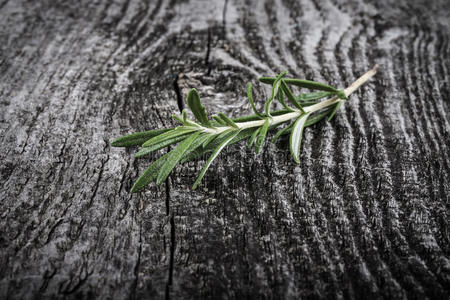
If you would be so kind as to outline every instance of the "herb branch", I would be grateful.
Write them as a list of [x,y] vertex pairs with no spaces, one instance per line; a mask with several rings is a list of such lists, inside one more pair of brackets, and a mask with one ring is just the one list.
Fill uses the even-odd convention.
[[[276,133],[272,139],[274,143],[281,135],[290,134],[290,152],[295,162],[300,164],[300,152],[303,133],[304,128],[312,125],[327,117],[331,120],[339,108],[355,90],[376,74],[378,66],[376,66],[343,90],[321,83],[302,79],[285,78],[286,71],[275,77],[261,77],[258,81],[272,86],[270,97],[265,103],[263,112],[259,112],[254,103],[251,84],[248,85],[248,98],[254,114],[249,116],[241,117],[232,119],[222,113],[209,118],[196,89],[191,89],[187,96],[187,103],[196,120],[189,119],[185,110],[182,111],[181,116],[173,115],[174,119],[179,122],[180,126],[168,129],[159,129],[136,133],[117,138],[110,144],[115,147],[121,147],[142,146],[135,156],[139,158],[170,145],[177,144],[175,148],[163,155],[151,164],[138,179],[132,187],[131,192],[137,192],[153,181],[158,185],[165,181],[173,169],[178,163],[182,163],[196,159],[206,153],[212,153],[192,187],[196,189],[213,161],[225,147],[249,138],[248,147],[255,147],[256,154],[260,152],[266,140],[267,133],[284,124],[288,124]],[[290,87],[291,85],[316,91],[295,96]],[[272,111],[271,107],[274,100],[279,100],[284,109]],[[324,97],[329,99],[320,102]]]

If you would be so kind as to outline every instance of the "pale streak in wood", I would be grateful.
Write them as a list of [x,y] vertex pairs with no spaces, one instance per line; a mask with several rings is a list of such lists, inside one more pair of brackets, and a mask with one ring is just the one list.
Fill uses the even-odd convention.
[[[319,1],[315,0],[217,1],[59,1],[0,1],[0,270],[0,298],[143,298],[222,298],[265,297],[270,299],[307,297],[330,298],[448,298],[450,293],[449,182],[450,17],[448,1]],[[292,162],[286,142],[267,146],[259,157],[242,145],[230,147],[213,165],[198,192],[188,190],[204,161],[177,167],[167,186],[151,187],[144,193],[130,196],[129,189],[151,159],[133,160],[133,151],[109,148],[108,141],[120,134],[173,125],[170,115],[184,105],[176,95],[196,86],[210,112],[224,111],[236,116],[250,112],[245,96],[247,81],[256,82],[255,76],[288,69],[292,75],[329,82],[344,88],[376,63],[381,66],[375,80],[361,88],[345,103],[331,123],[323,122],[305,131],[300,167]],[[254,93],[262,109],[263,88]]]

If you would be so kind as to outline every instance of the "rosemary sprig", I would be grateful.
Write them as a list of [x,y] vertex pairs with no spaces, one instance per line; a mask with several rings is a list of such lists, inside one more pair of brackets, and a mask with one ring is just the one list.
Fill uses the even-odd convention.
[[[377,73],[377,65],[344,90],[340,90],[328,85],[312,81],[289,78],[285,78],[286,71],[275,77],[259,77],[260,82],[272,85],[272,91],[269,98],[266,102],[264,113],[258,112],[253,100],[251,83],[248,87],[248,98],[254,114],[249,116],[232,119],[221,112],[211,120],[208,116],[198,93],[195,89],[191,89],[187,96],[187,103],[196,120],[188,119],[185,109],[180,116],[172,115],[181,125],[174,128],[153,130],[131,134],[115,139],[110,145],[117,147],[141,146],[140,150],[135,154],[139,158],[170,145],[178,144],[174,149],[163,155],[149,166],[133,185],[131,192],[137,192],[153,181],[158,185],[164,182],[176,165],[195,159],[206,153],[212,153],[200,173],[193,186],[195,190],[211,164],[224,148],[245,139],[249,139],[248,148],[255,146],[256,153],[260,152],[266,140],[267,133],[283,124],[288,124],[276,133],[272,140],[274,143],[281,135],[290,134],[290,152],[296,164],[300,162],[301,143],[304,129],[318,122],[328,116],[328,120],[332,119],[338,109],[355,90]],[[311,89],[319,92],[303,93],[295,96],[289,86]],[[271,103],[276,100],[280,101],[284,109],[275,111],[270,111]],[[284,95],[290,101],[291,107],[284,100]],[[323,101],[319,100],[327,97],[332,97]]]

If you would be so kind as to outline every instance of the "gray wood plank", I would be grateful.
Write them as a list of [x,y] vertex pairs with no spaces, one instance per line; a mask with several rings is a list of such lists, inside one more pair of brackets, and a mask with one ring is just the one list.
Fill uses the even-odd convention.
[[[65,298],[170,298],[179,299],[253,298],[274,299],[323,298],[450,298],[449,178],[450,18],[448,1],[317,1],[313,0],[217,1],[48,1],[3,0],[0,6],[0,299]],[[260,109],[268,92],[255,78],[288,70],[290,75],[345,87],[375,64],[381,65],[377,77],[357,91],[341,108],[333,121],[320,123],[305,130],[301,164],[296,166],[290,156],[286,140],[266,145],[259,156],[246,149],[245,143],[228,148],[214,163],[197,191],[189,190],[205,160],[200,160],[177,167],[164,186],[151,186],[138,195],[128,193],[134,181],[156,156],[135,161],[134,151],[109,147],[109,140],[122,134],[174,125],[170,115],[183,109],[187,90],[197,88],[209,112],[240,116],[251,112],[246,97],[246,82],[254,82]]]

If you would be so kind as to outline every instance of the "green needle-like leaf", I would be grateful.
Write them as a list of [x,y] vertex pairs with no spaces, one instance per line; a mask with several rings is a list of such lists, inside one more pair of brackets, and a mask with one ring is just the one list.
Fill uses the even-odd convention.
[[227,126],[227,123],[218,116],[214,115],[213,118],[218,124],[223,126]]
[[187,138],[182,142],[174,149],[170,152],[164,164],[161,168],[159,172],[157,177],[156,184],[159,185],[166,179],[175,166],[180,160],[184,154],[189,148],[194,141],[199,136],[201,132],[198,131],[193,134]]
[[151,145],[151,146],[141,148],[135,155],[136,158],[140,158],[160,149],[179,142],[185,139],[187,135],[180,135],[182,136],[177,136],[173,138],[169,139],[167,139],[159,143]]
[[292,126],[293,128],[294,123],[292,123],[287,126],[283,128],[276,133],[272,139],[272,142],[275,143],[281,135],[285,134],[286,133],[291,130]]
[[248,85],[248,98],[253,111],[254,111],[255,115],[256,115],[261,119],[265,117],[260,113],[257,110],[253,100],[252,93],[252,85],[250,82]]
[[335,114],[342,104],[342,100],[338,102],[335,106],[328,119],[328,121],[331,121]]
[[116,139],[111,142],[111,146],[116,147],[129,147],[142,145],[144,142],[150,139],[166,132],[170,131],[172,129],[160,129],[156,130],[153,130],[142,132],[135,133],[123,136]]
[[334,108],[329,108],[319,113],[312,115],[309,116],[308,119],[305,124],[305,127],[307,127],[311,126],[325,118],[333,109]]
[[216,134],[209,134],[208,136],[202,144],[202,147],[205,148],[209,145],[208,144],[212,142],[218,135]]
[[296,79],[286,79],[285,83],[290,84],[303,88],[306,88],[316,90],[320,90],[332,92],[336,92],[339,90],[329,85],[321,83],[315,81]]
[[309,114],[303,114],[295,121],[290,137],[290,151],[293,158],[296,163],[300,163],[300,153],[301,143],[304,126],[309,116]]
[[166,153],[157,160],[152,163],[137,180],[134,184],[131,190],[132,193],[137,192],[156,179],[157,176],[160,169],[165,162],[167,158],[169,153]]
[[[309,116],[304,126],[304,128],[311,126],[315,124],[323,119],[328,115],[329,115],[333,108],[330,108],[319,113],[315,114]],[[277,136],[278,134],[282,135],[289,134],[291,131],[294,124],[295,123],[291,123],[290,125],[284,128],[278,132],[275,136]],[[272,139],[272,143],[276,141],[275,137]]]
[[218,116],[228,125],[237,129],[239,129],[239,128],[236,123],[224,114],[223,113],[219,113]]
[[[199,153],[204,153],[204,149],[203,144],[210,138],[212,134],[208,133],[202,133],[191,145],[188,150],[184,153],[180,161],[182,163],[193,159],[199,156],[201,154]],[[215,137],[218,135],[212,135]]]
[[[206,146],[199,147],[195,150],[186,154],[180,162],[183,163],[194,159],[206,153],[211,152],[232,133],[236,132],[236,130],[232,128],[226,130],[219,134],[213,134],[214,138],[211,138],[211,140],[206,140],[202,143]],[[241,138],[239,140],[249,137],[251,135],[251,129],[244,129],[246,130],[239,131],[239,133],[231,143],[234,143],[237,138]],[[243,135],[249,133],[248,135],[244,136]]]
[[[298,79],[290,78],[284,78],[283,80],[287,83],[285,84],[293,85],[298,87],[311,89],[316,90],[320,90],[334,92],[334,93],[338,91],[339,90],[329,85],[321,83],[314,81]],[[276,77],[260,77],[259,79],[262,83],[269,84],[273,84],[276,79]]]
[[[182,163],[183,162],[189,161],[199,157],[204,154],[211,152],[221,143],[227,138],[230,133],[236,132],[236,130],[230,129],[218,135],[209,144],[202,148],[199,148],[188,155],[182,159]],[[241,141],[248,138],[253,134],[254,128],[247,128],[249,129],[240,130],[238,134],[233,139],[229,144],[230,145]]]
[[258,135],[258,134],[261,129],[262,128],[258,128],[255,130],[254,131],[249,140],[248,144],[248,148],[251,148]]
[[[314,90],[318,90],[331,92],[336,95],[340,98],[343,99],[347,99],[347,96],[346,96],[344,91],[342,90],[337,89],[329,85],[321,83],[314,81],[298,79],[290,78],[286,78],[282,80],[284,80],[286,84],[291,85],[297,86],[302,88],[306,88]],[[274,77],[260,77],[259,79],[262,83],[269,84],[273,84],[273,82],[277,79]]]
[[153,145],[158,144],[164,141],[181,135],[185,135],[189,133],[197,130],[197,129],[193,127],[181,126],[154,137],[145,142],[142,146],[143,147],[148,147]]
[[190,146],[183,156],[183,157],[190,153],[194,151],[198,148],[200,147],[201,148],[203,144],[212,134],[208,133],[201,133],[201,134]]
[[205,165],[202,169],[200,173],[193,186],[193,190],[195,190],[205,174],[212,162],[220,153],[231,141],[231,140],[240,132],[236,131],[234,132],[230,132],[226,139],[215,149],[213,153],[209,158]]
[[[184,163],[195,159],[198,158],[207,153],[213,152],[213,151],[220,143],[224,141],[224,139],[215,138],[207,147],[206,147],[202,149],[198,148],[197,150],[190,153],[184,157],[183,158],[181,162]],[[233,139],[228,145],[229,146],[231,145],[239,142],[250,137],[254,131],[253,127],[247,129],[241,130]],[[277,127],[279,125],[274,125],[269,127],[269,131]],[[230,133],[234,131],[229,131],[229,133]]]
[[301,107],[305,107],[313,105],[318,103],[321,101],[315,100],[310,100],[306,101],[299,101],[299,103],[303,106]]
[[199,127],[200,125],[191,120],[187,118],[187,113],[185,109],[184,110],[183,108],[181,117],[178,116],[174,114],[173,113],[172,117],[183,125],[188,126],[190,126]]
[[270,106],[273,101],[278,93],[280,86],[280,81],[287,73],[287,71],[285,71],[283,72],[277,76],[273,84],[272,91],[270,98],[266,101],[265,106],[265,114],[269,116],[271,115],[270,112]]
[[283,78],[281,81],[281,86],[283,90],[287,97],[294,106],[302,112],[303,112],[303,108],[301,104],[298,102],[285,82],[285,81]]
[[230,128],[224,131],[219,134],[218,133],[217,140],[220,141],[222,139],[227,137],[229,133],[231,133],[237,131],[233,128]]
[[188,94],[187,97],[187,103],[192,112],[197,120],[203,125],[209,127],[211,127],[211,125],[207,115],[205,107],[201,103],[199,95],[196,89],[191,89]]
[[263,145],[266,137],[269,126],[269,119],[268,117],[265,121],[265,122],[261,128],[261,129],[258,135],[256,142],[255,150],[257,154],[259,153],[262,148]]
[[[290,107],[285,103],[284,98],[284,93],[282,88],[281,88],[278,93],[277,98],[278,100],[287,111],[296,111]],[[272,115],[274,114],[273,112]]]
[[185,125],[186,125],[186,121],[181,118],[175,114],[172,114],[172,118],[179,122],[180,124]]
[[310,93],[300,94],[296,97],[297,100],[301,102],[306,101],[316,100],[335,95],[335,92],[331,92],[324,91],[320,92],[314,92]]

